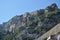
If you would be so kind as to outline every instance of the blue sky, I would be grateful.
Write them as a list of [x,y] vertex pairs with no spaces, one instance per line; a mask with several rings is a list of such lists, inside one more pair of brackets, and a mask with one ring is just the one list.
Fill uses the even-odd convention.
[[25,12],[32,12],[32,11],[44,8],[49,5],[53,3],[56,3],[60,9],[60,5],[58,4],[60,4],[60,0],[0,0],[0,24],[7,21],[12,18],[12,17],[16,15],[20,15],[24,13]]

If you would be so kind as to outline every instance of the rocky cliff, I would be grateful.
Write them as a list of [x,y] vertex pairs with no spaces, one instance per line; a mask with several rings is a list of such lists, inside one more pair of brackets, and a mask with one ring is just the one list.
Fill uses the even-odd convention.
[[[52,28],[57,24],[60,23],[60,10],[56,4],[54,3],[44,9],[37,10],[29,13],[30,12],[27,12],[21,15],[17,15],[15,16],[7,22],[4,22],[4,23],[0,25],[1,27],[0,26],[1,30],[0,33],[1,31],[1,40],[35,40],[36,39],[48,31]],[[3,31],[2,32],[2,30],[3,30]]]

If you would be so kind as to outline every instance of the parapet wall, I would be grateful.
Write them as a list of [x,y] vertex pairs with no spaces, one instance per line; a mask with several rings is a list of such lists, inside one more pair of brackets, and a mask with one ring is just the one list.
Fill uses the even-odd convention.
[[44,40],[44,38],[45,38],[58,33],[59,31],[60,33],[60,23],[58,24],[50,30],[38,38],[37,40]]

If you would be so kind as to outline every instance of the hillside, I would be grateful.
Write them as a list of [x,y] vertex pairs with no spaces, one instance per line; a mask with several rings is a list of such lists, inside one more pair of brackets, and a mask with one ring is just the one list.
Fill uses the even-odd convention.
[[48,31],[52,28],[59,23],[60,23],[60,10],[56,4],[55,3],[51,4],[50,6],[48,6],[44,9],[37,10],[29,13],[30,12],[25,12],[25,13],[21,15],[17,15],[15,16],[7,22],[5,22],[2,24],[0,24],[0,33],[1,37],[0,35],[0,40],[34,40],[38,38]]

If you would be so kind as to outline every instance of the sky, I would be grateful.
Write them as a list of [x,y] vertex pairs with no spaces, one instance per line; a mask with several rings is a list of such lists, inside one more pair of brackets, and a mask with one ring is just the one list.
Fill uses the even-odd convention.
[[53,3],[56,3],[60,9],[60,0],[0,0],[0,24],[4,23],[2,22],[7,22],[9,20],[13,17],[17,15],[20,15],[24,13],[25,12],[30,12],[41,9],[45,8],[49,5]]

